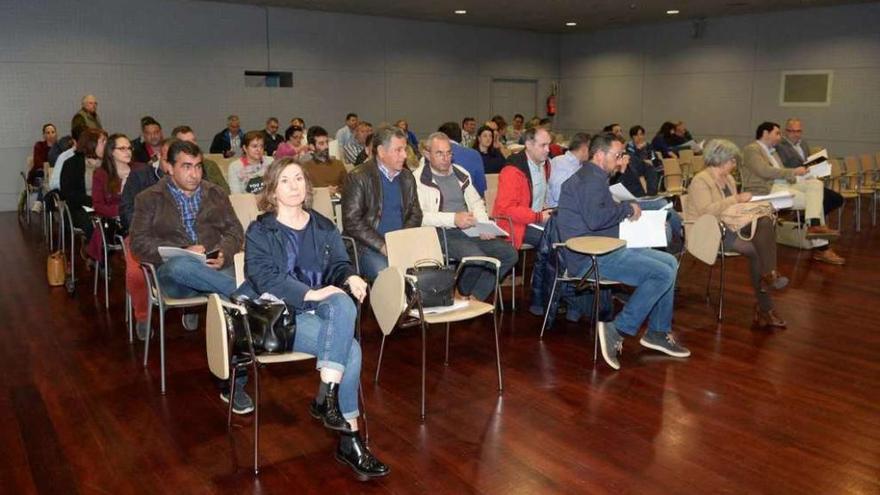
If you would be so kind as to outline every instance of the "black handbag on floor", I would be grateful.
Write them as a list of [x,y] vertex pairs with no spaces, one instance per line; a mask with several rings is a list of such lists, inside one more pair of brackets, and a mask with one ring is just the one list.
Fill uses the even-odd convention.
[[247,311],[246,319],[236,312],[231,317],[234,330],[234,343],[233,348],[235,353],[249,353],[248,332],[252,338],[254,353],[258,355],[265,354],[282,353],[292,351],[296,332],[295,317],[283,302],[278,300],[269,300],[261,298],[256,300],[244,299],[235,302],[245,307]]
[[416,262],[415,266],[407,270],[407,274],[416,277],[417,281],[416,285],[423,307],[453,306],[455,283],[455,268],[446,266],[435,260],[422,260]]

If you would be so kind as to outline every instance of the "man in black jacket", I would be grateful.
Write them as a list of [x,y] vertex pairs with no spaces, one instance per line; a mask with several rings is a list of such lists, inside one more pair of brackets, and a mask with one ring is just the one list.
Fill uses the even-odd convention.
[[132,142],[133,154],[133,161],[141,163],[150,164],[159,160],[159,150],[163,137],[161,125],[151,116],[146,116],[141,119],[141,126],[142,134]]
[[342,218],[344,233],[357,241],[361,274],[369,280],[375,279],[379,272],[388,266],[387,253],[384,236],[387,232],[421,226],[422,213],[417,196],[416,182],[412,173],[405,168],[407,136],[401,129],[384,125],[373,136],[374,157],[347,175],[342,195]]

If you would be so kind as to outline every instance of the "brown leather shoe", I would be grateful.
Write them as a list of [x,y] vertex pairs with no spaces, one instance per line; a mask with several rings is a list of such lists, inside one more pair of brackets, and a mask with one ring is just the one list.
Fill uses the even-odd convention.
[[789,281],[787,277],[782,276],[776,271],[774,270],[762,276],[761,281],[761,286],[764,290],[771,288],[776,290],[780,290],[784,288],[788,285]]
[[810,239],[815,238],[834,238],[840,236],[840,232],[836,230],[831,229],[824,225],[817,225],[808,227],[806,233],[806,238]]
[[824,250],[818,250],[813,253],[812,259],[816,261],[827,263],[835,265],[844,265],[846,260],[842,257],[836,254],[831,248]]
[[782,329],[786,328],[786,322],[777,315],[773,309],[766,311],[762,311],[756,307],[756,310],[754,319],[754,323],[756,327],[764,329],[772,329],[777,328]]

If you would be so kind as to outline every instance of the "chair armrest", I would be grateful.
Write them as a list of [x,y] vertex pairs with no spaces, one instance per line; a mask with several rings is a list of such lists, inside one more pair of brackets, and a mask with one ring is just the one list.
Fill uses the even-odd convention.
[[469,263],[480,262],[492,264],[497,269],[495,270],[500,270],[500,261],[495,258],[488,257],[482,256],[466,256],[461,259],[459,263],[463,265]]

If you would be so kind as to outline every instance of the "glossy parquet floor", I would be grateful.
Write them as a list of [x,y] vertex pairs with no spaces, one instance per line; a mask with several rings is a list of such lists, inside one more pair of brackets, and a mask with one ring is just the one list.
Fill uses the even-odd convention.
[[386,479],[362,484],[332,458],[336,439],[311,419],[306,409],[318,382],[311,363],[276,366],[262,370],[262,473],[255,479],[251,470],[252,418],[236,418],[230,435],[225,426],[225,411],[206,367],[203,332],[184,332],[178,314],[169,312],[167,396],[160,395],[156,353],[145,371],[140,362],[142,345],[128,343],[122,316],[122,264],[116,266],[109,311],[91,294],[91,280],[82,279],[73,298],[62,288],[48,288],[45,279],[46,250],[35,227],[21,229],[13,213],[0,214],[0,460],[0,492],[9,494],[142,493],[206,494],[355,493],[628,494],[659,493],[880,494],[880,271],[880,228],[866,224],[858,235],[847,225],[837,251],[849,260],[844,268],[812,263],[807,253],[780,247],[780,270],[793,280],[789,288],[774,297],[789,329],[771,333],[751,329],[753,299],[744,258],[729,261],[724,322],[718,325],[703,297],[708,268],[687,255],[682,265],[674,321],[679,337],[694,353],[690,359],[677,361],[640,348],[635,339],[625,342],[621,372],[592,362],[592,344],[584,321],[577,325],[561,321],[539,342],[540,320],[521,309],[503,314],[501,338],[505,385],[503,396],[496,393],[490,320],[453,326],[451,365],[443,367],[443,328],[429,331],[428,416],[424,424],[418,419],[420,337],[414,328],[390,336],[380,384],[372,383],[380,338],[371,314],[364,319],[364,383],[372,448],[393,470]]

